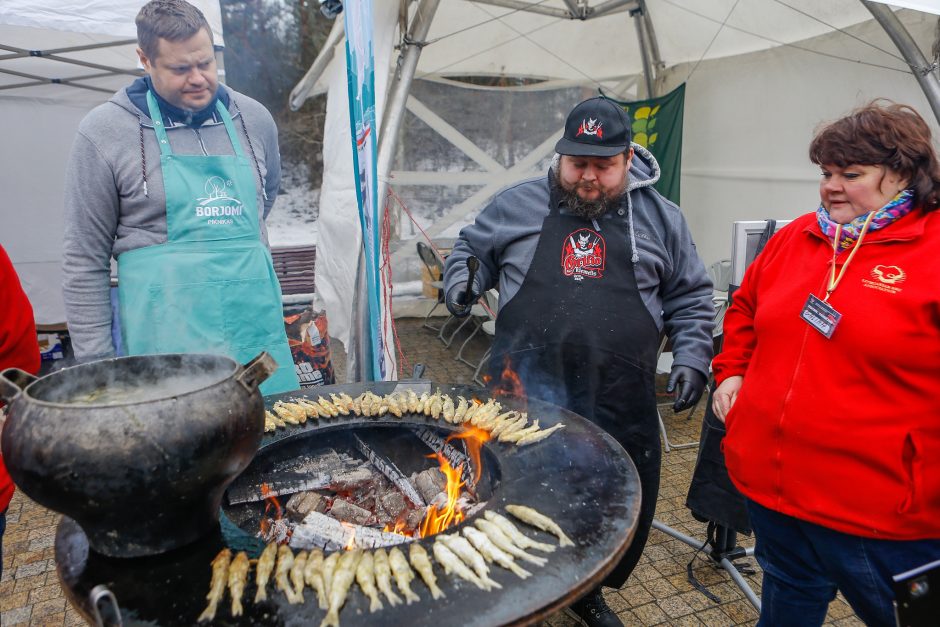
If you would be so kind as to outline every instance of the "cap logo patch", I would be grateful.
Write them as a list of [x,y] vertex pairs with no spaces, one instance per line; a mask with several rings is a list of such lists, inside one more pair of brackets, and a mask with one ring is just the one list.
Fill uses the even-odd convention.
[[589,119],[583,120],[576,134],[576,138],[582,135],[596,136],[599,140],[603,138],[602,124],[595,119],[591,118],[587,118]]

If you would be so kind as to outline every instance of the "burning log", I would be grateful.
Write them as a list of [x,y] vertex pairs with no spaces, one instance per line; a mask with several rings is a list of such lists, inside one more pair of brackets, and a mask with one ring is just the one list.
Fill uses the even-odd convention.
[[416,427],[411,429],[433,452],[442,454],[454,468],[462,468],[462,478],[467,486],[472,486],[475,482],[472,473],[469,457],[450,444],[432,429],[427,427]]
[[364,526],[345,524],[319,512],[311,512],[302,523],[296,526],[290,539],[290,546],[296,549],[306,549],[319,548],[329,551],[335,551],[351,545],[362,548],[376,548],[396,545],[411,541],[409,537]]
[[424,507],[426,504],[421,497],[400,470],[396,467],[392,461],[379,455],[357,436],[354,436],[357,447],[382,474],[386,477],[417,507]]
[[329,512],[330,516],[342,522],[351,523],[357,525],[366,525],[372,517],[372,513],[368,510],[340,498],[335,498]]
[[[294,473],[286,473],[261,483],[245,485],[233,485],[228,492],[228,500],[231,505],[260,501],[269,496],[277,496],[305,491],[324,489],[331,485],[332,479],[330,475],[311,476]],[[269,487],[264,493],[261,488],[264,483]]]
[[[232,505],[259,501],[268,496],[276,496],[311,490],[321,490],[331,486],[338,481],[352,484],[362,479],[362,475],[355,475],[354,471],[362,466],[362,462],[344,454],[339,454],[329,448],[324,453],[314,456],[305,456],[284,461],[276,465],[264,474],[257,472],[241,475],[228,490],[228,502]],[[267,484],[269,490],[262,492],[262,484]]]
[[402,494],[396,491],[388,491],[378,497],[377,500],[376,515],[380,524],[386,524],[398,521],[407,510],[407,504]]
[[287,514],[290,519],[295,522],[301,522],[311,511],[318,511],[322,513],[326,510],[327,504],[326,499],[321,495],[315,492],[300,492],[291,496],[286,505]]
[[414,478],[415,485],[423,498],[426,502],[431,502],[437,495],[445,490],[446,484],[446,478],[439,468],[431,468],[418,473]]

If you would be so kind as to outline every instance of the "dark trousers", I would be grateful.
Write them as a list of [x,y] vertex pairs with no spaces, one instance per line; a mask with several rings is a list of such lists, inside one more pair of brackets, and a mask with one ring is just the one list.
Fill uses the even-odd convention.
[[874,539],[843,533],[772,511],[748,499],[748,510],[756,537],[755,556],[763,570],[762,605],[759,627],[776,627],[821,625],[837,590],[841,592],[861,620],[870,627],[877,626],[892,627],[896,624],[892,602],[894,598],[890,585],[892,576],[925,564],[940,558],[940,540],[895,541]]
[[6,525],[6,508],[0,514],[0,575],[2,575],[2,538],[4,534]]
[[646,545],[654,516],[658,497],[661,471],[661,448],[652,449],[630,444],[627,449],[638,470],[642,492],[638,523],[633,540],[624,556],[604,581],[602,585],[617,589],[623,586],[636,566]]

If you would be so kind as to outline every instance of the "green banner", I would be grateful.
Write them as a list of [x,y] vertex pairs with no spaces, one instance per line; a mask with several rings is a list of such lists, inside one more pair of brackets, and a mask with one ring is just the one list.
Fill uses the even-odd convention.
[[661,176],[655,187],[662,195],[678,205],[680,201],[680,179],[685,85],[682,84],[670,93],[658,98],[632,102],[615,101],[623,107],[632,120],[632,141],[645,147],[654,155],[661,168]]

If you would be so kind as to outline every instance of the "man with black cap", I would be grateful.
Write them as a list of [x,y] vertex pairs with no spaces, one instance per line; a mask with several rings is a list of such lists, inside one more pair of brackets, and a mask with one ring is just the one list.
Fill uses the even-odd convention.
[[[552,402],[585,416],[614,436],[632,457],[640,475],[642,495],[638,527],[630,548],[603,585],[621,588],[640,557],[651,527],[659,485],[661,456],[654,384],[658,348],[664,333],[671,339],[674,359],[666,390],[675,393],[674,411],[691,408],[703,394],[712,353],[713,289],[679,208],[652,189],[660,174],[658,163],[646,149],[630,142],[630,122],[621,106],[600,96],[579,103],[569,114],[548,176],[524,181],[501,191],[467,228],[463,228],[445,267],[446,304],[454,315],[465,315],[480,293],[498,284],[500,304],[490,364],[491,386],[500,385],[500,374],[507,365],[520,377],[527,396]],[[608,608],[599,587],[571,606],[587,625],[621,625],[619,618]],[[467,259],[472,256],[480,261],[472,286],[468,284]]]

